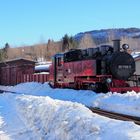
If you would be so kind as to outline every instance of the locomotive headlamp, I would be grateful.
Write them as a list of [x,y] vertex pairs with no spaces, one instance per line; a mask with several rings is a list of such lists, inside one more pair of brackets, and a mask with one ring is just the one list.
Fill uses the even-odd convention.
[[112,79],[111,78],[107,78],[106,81],[108,84],[112,82]]
[[124,44],[123,43],[122,48],[125,50],[129,49],[129,45],[128,44]]

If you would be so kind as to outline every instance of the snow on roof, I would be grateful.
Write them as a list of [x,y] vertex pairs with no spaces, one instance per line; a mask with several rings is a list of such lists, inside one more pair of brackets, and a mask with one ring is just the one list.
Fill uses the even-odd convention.
[[140,57],[140,52],[132,52],[131,54],[133,58],[135,58]]
[[131,53],[132,57],[136,60],[134,61],[139,61],[140,59],[140,52],[138,51],[137,52],[133,52]]
[[39,73],[34,73],[34,75],[43,74],[49,74],[49,72],[37,72]]
[[43,61],[36,63],[36,65],[41,65],[52,64],[52,61]]
[[35,70],[36,71],[44,71],[42,70],[46,71],[47,70],[48,72],[50,65],[53,63],[50,61],[43,61],[45,62],[40,62],[36,63]]
[[136,57],[135,59],[136,63],[138,61],[140,61],[140,56]]
[[35,66],[35,70],[39,71],[40,70],[48,70],[50,65],[50,64],[46,65],[41,65]]

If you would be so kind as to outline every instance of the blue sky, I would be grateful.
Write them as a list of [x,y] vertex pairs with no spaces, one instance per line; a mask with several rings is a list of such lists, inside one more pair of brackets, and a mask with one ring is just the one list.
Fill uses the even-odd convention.
[[7,42],[13,46],[30,45],[41,42],[47,42],[48,38],[55,40],[60,40],[64,34],[74,35],[77,33],[96,29],[113,28],[119,28],[136,27],[140,28],[140,0],[0,0],[0,47],[3,47],[6,42]]

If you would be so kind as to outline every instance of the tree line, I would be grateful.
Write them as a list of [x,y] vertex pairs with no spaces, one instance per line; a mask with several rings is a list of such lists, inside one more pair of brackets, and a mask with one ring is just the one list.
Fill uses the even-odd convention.
[[[51,60],[51,57],[57,53],[60,53],[68,51],[71,49],[79,49],[96,47],[98,44],[102,44],[102,41],[97,44],[93,37],[89,34],[87,33],[82,37],[80,41],[78,41],[72,36],[70,36],[67,34],[64,35],[61,40],[56,42],[50,39],[45,43],[43,42],[35,45],[29,46],[24,46],[13,48],[12,48],[7,42],[1,50],[0,48],[0,62],[2,62],[11,59],[20,58],[24,58],[31,59],[37,61],[47,61]],[[122,37],[121,40],[122,43],[126,43],[129,44],[131,49],[137,48],[138,49],[140,43],[140,39],[138,40],[130,38],[124,37]],[[115,35],[111,34],[110,35],[105,43],[110,44],[112,44],[112,41]]]

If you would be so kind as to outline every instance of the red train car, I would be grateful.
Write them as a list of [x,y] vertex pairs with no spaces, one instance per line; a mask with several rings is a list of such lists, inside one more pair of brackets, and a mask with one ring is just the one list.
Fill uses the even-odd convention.
[[37,62],[30,60],[22,58],[18,58],[18,59],[9,60],[4,62],[1,62],[0,65],[0,84],[3,85],[14,85],[22,82],[23,80],[23,75],[26,74],[33,74],[34,72],[35,63]]

